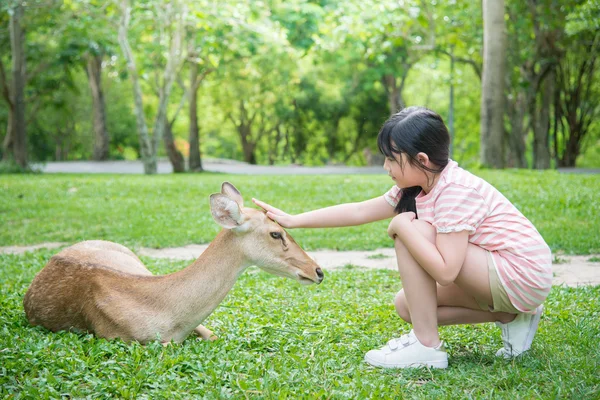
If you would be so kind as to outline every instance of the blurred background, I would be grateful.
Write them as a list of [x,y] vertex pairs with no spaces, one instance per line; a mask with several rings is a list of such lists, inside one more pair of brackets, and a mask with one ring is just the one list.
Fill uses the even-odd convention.
[[406,106],[421,105],[437,111],[447,123],[453,139],[452,157],[462,164],[506,168],[600,167],[600,64],[600,0],[389,1],[383,0],[190,1],[130,0],[0,0],[0,130],[2,171],[25,170],[33,163],[74,160],[142,160],[145,173],[156,173],[157,160],[168,159],[175,172],[201,171],[203,158],[221,158],[265,165],[381,165],[376,144],[377,131],[388,116]]

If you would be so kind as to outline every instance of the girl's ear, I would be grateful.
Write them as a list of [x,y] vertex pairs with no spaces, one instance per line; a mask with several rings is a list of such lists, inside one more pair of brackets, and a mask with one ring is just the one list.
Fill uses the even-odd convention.
[[421,152],[416,155],[416,157],[417,161],[423,166],[431,168],[430,167],[430,161],[428,155],[425,153]]

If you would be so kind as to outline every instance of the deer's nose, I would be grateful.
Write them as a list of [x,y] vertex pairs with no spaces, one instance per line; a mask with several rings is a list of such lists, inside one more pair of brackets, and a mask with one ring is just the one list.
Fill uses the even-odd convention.
[[316,271],[316,273],[319,279],[319,283],[323,280],[324,276],[324,274],[322,270],[320,269],[322,268],[317,268]]

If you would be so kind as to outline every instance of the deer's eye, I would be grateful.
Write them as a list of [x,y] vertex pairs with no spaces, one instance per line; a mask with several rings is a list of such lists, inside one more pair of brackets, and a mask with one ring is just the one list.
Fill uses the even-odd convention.
[[271,232],[270,235],[273,239],[281,239],[282,237],[280,232]]

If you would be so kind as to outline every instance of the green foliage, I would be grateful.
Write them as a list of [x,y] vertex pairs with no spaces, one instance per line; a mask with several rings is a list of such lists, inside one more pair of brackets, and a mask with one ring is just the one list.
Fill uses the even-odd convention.
[[596,31],[600,30],[600,1],[596,0],[586,0],[575,8],[568,16],[567,19],[566,32],[570,35],[574,35],[584,31]]
[[[406,105],[424,105],[437,111],[446,119],[449,113],[450,54],[455,58],[455,157],[466,164],[476,165],[479,157],[479,124],[482,36],[481,5],[476,2],[373,1],[277,0],[266,2],[223,1],[218,4],[203,0],[194,2],[181,1],[187,11],[185,38],[186,63],[181,67],[168,104],[167,117],[174,120],[173,135],[184,148],[188,139],[187,96],[191,86],[189,66],[196,63],[203,80],[199,87],[198,109],[202,154],[212,157],[242,159],[244,154],[239,133],[232,119],[240,123],[240,101],[244,102],[250,116],[257,115],[251,126],[256,161],[264,163],[320,165],[330,163],[364,164],[363,149],[375,150],[373,140],[389,112],[387,78],[393,74],[397,86],[408,73],[401,94]],[[88,159],[93,152],[92,105],[84,66],[88,55],[103,55],[103,83],[111,158],[122,159],[126,148],[139,152],[130,79],[117,39],[120,3],[94,0],[47,1],[35,0],[25,5],[27,85],[26,107],[31,160],[38,161],[61,159]],[[598,0],[568,0],[556,8],[550,0],[537,2],[535,19],[527,2],[507,0],[508,61],[510,80],[506,100],[517,110],[522,109],[523,95],[532,83],[531,75],[555,59],[536,52],[536,35],[533,22],[538,20],[542,33],[552,32],[547,41],[558,55],[582,52],[568,43],[581,35],[597,32]],[[153,0],[133,3],[129,37],[139,71],[147,123],[152,127],[158,108],[158,97],[168,54],[167,38],[172,25],[160,15],[167,3]],[[597,166],[597,143],[600,131],[594,124],[582,146],[578,166]],[[7,30],[0,30],[0,58],[10,85],[10,42]],[[10,2],[2,2],[0,25],[8,26]],[[8,106],[0,106],[0,127],[7,126]],[[528,110],[520,120],[531,143]],[[590,104],[597,104],[597,83],[592,83]],[[507,131],[518,130],[508,117]],[[531,144],[527,144],[527,157],[531,160]],[[166,154],[160,143],[159,155]],[[0,139],[6,134],[1,128]]]
[[[466,394],[475,398],[546,398],[563,397],[594,398],[599,389],[597,339],[600,334],[600,287],[554,288],[549,297],[539,330],[530,352],[513,362],[494,357],[495,351],[502,346],[499,330],[492,324],[444,327],[440,330],[449,352],[449,368],[445,370],[383,370],[370,367],[363,361],[364,353],[409,330],[410,326],[399,319],[393,310],[392,297],[401,287],[396,272],[384,270],[367,271],[355,268],[327,272],[324,282],[318,286],[302,286],[295,282],[251,269],[243,274],[228,297],[205,322],[221,339],[210,344],[191,337],[184,342],[164,348],[157,342],[143,346],[136,343],[127,344],[119,340],[108,341],[91,335],[62,332],[56,333],[30,326],[23,313],[22,298],[30,282],[53,253],[46,251],[18,256],[0,254],[0,396],[11,398],[151,398],[155,399],[204,398],[403,398],[463,398]],[[180,269],[185,264],[153,260],[148,264],[155,273],[164,274]]]
[[[73,242],[88,239],[105,239],[131,246],[164,247],[210,242],[220,229],[212,219],[208,206],[208,195],[220,190],[221,182],[228,180],[238,187],[249,205],[253,196],[293,214],[340,203],[361,201],[384,194],[393,184],[386,176],[368,175],[290,176],[233,176],[217,174],[202,174],[152,177],[109,175],[101,176],[61,175],[1,176],[0,183],[0,225],[7,228],[0,231],[0,245],[35,244],[46,241]],[[552,171],[540,172],[515,170],[503,171],[476,170],[475,172],[498,188],[538,229],[552,249],[581,254],[600,253],[600,205],[597,199],[600,188],[600,176],[560,174]],[[380,248],[391,245],[386,233],[387,221],[381,221],[370,225],[331,229],[293,229],[293,235],[301,245],[308,249],[330,248],[343,250]]]

